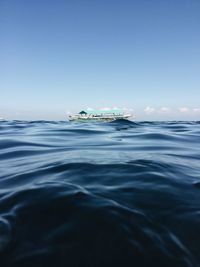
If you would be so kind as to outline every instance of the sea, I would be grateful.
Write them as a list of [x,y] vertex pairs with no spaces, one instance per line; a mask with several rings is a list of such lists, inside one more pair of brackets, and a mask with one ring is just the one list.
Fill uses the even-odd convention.
[[0,121],[0,267],[146,267],[195,267],[200,266],[200,121],[177,121],[161,122],[116,120],[112,122],[27,121]]

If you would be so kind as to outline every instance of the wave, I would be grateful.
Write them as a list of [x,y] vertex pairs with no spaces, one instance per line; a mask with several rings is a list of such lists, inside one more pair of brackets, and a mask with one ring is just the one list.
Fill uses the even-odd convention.
[[200,146],[198,141],[200,133],[199,122],[130,122],[121,120],[108,123],[78,123],[42,121],[27,122],[23,121],[0,122],[0,169],[0,261],[2,267],[41,266],[93,266],[116,266],[195,267],[200,266],[200,258],[198,249],[200,245],[200,206],[199,202],[200,186],[199,172]]

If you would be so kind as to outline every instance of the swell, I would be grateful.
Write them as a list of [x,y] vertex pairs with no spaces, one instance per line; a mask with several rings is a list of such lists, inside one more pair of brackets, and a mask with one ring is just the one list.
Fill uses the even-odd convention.
[[41,266],[73,266],[116,266],[195,267],[200,265],[199,249],[200,245],[200,206],[199,202],[200,190],[199,168],[200,148],[199,142],[200,128],[199,122],[132,122],[120,120],[109,123],[79,123],[35,121],[31,122],[17,121],[0,123],[0,156],[1,160],[0,185],[0,261],[2,267]]
[[[174,266],[196,266],[195,260],[191,253],[172,229],[169,230],[164,224],[159,223],[160,218],[155,219],[151,212],[146,212],[144,207],[140,208],[137,202],[137,192],[135,193],[136,201],[132,200],[132,206],[125,205],[123,201],[113,196],[113,192],[108,195],[101,190],[100,194],[91,191],[83,187],[67,183],[53,182],[49,183],[45,183],[36,185],[28,189],[22,189],[16,192],[8,194],[2,198],[0,205],[2,214],[1,227],[6,235],[1,246],[1,262],[6,266],[24,266],[34,261],[34,266],[43,266],[44,261],[46,265],[54,266],[56,262],[61,266],[68,264],[71,266],[81,265],[82,266],[101,266],[102,262],[108,267],[110,263],[114,266],[120,266],[123,264],[130,266],[135,263],[140,266],[147,266],[147,264],[153,264],[153,266],[170,266],[167,264],[174,264]],[[150,204],[147,197],[146,203]],[[116,195],[120,195],[118,191]],[[148,197],[148,193],[144,194]]]

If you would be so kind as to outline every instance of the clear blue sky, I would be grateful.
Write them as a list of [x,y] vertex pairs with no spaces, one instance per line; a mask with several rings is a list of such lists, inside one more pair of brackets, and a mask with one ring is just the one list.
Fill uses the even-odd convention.
[[200,119],[200,0],[73,0],[0,0],[0,115],[12,119],[64,119],[67,111],[77,111],[86,107],[98,108],[115,106],[133,108],[138,119]]

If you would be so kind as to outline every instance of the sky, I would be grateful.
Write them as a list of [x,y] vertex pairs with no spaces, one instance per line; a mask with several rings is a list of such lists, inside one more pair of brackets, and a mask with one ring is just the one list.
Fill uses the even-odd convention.
[[36,0],[32,1],[22,0],[0,0],[0,116],[9,119],[36,119],[61,120],[65,119],[67,114],[90,108],[121,107],[135,114],[136,120],[200,120],[200,0],[194,0],[56,0]]

